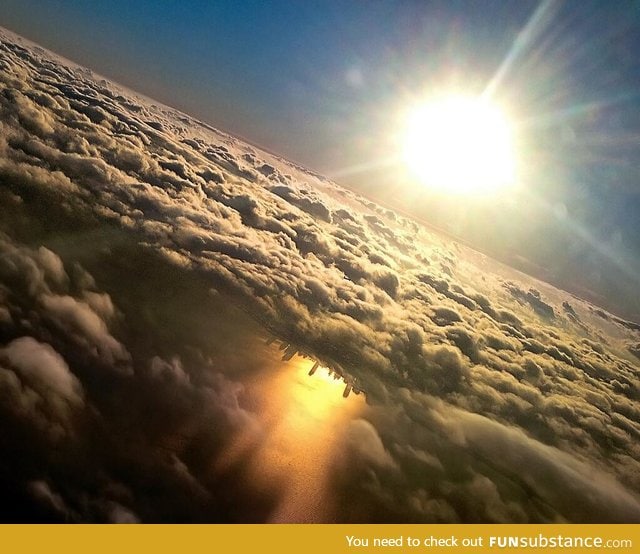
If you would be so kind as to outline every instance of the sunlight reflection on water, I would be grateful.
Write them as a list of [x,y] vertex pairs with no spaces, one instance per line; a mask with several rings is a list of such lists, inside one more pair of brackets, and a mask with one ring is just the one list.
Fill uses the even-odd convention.
[[[319,367],[312,376],[307,375],[315,362],[296,355],[291,361],[278,361],[273,370],[263,372],[250,382],[245,383],[247,394],[258,403],[259,425],[242,433],[230,447],[221,461],[223,465],[231,464],[246,455],[250,457],[246,478],[260,488],[277,490],[278,501],[269,521],[275,522],[307,522],[330,521],[332,509],[331,495],[328,489],[333,461],[343,445],[348,423],[364,411],[366,404],[362,395],[342,396],[346,386],[342,378],[334,378],[326,367]],[[274,357],[282,354],[274,350]]]

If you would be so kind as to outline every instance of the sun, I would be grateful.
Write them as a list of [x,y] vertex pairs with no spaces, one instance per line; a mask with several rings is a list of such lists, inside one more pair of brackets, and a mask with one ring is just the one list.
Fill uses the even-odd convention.
[[516,166],[513,133],[508,120],[498,107],[481,98],[460,96],[449,96],[422,104],[410,110],[406,119],[402,147],[404,160],[409,170],[426,187],[445,193],[471,195],[495,194],[514,184],[516,180]]

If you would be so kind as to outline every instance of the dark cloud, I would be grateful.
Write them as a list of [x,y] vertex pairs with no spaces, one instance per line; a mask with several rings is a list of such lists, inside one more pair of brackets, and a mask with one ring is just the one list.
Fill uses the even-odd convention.
[[539,316],[547,318],[553,318],[555,314],[553,307],[543,301],[539,291],[533,288],[526,292],[521,289],[514,283],[507,283],[505,286],[514,297],[522,302],[528,303]]

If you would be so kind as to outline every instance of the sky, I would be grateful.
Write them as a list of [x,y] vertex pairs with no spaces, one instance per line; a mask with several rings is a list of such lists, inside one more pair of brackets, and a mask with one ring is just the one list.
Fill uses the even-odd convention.
[[[420,89],[430,77],[443,71],[467,73],[470,66],[480,84],[495,70],[519,30],[535,7],[535,2],[521,2],[505,8],[501,2],[477,3],[443,2],[426,5],[421,2],[169,2],[8,2],[4,3],[0,13],[4,25],[141,92],[185,110],[308,165],[327,172],[342,169],[334,164],[352,164],[339,158],[345,142],[361,140],[357,132],[368,131],[377,123],[370,121],[398,101],[398,96]],[[499,13],[499,33],[495,33],[496,9]],[[360,156],[367,162],[366,150]]]
[[[640,47],[640,3],[630,2],[420,2],[416,1],[342,2],[107,2],[7,0],[0,7],[1,24],[112,79],[329,176],[365,194],[439,226],[497,258],[596,301],[629,317],[640,317],[640,307],[627,299],[637,291],[640,253],[638,162],[640,154],[640,62],[634,54]],[[479,95],[491,82],[494,99],[506,107],[516,124],[525,171],[523,193],[481,204],[438,196],[406,179],[399,167],[383,163],[395,153],[399,114],[409,104],[435,91],[451,89]]]

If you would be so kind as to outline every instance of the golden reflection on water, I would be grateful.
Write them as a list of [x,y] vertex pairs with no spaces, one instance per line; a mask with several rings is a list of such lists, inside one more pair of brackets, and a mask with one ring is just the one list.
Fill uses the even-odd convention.
[[362,412],[366,406],[363,395],[352,395],[344,399],[345,382],[330,375],[328,369],[320,366],[312,376],[308,375],[314,361],[297,356],[288,362],[282,361],[273,369],[246,384],[247,392],[258,400],[259,404],[256,409],[260,422],[259,426],[239,437],[227,452],[225,463],[229,463],[249,452],[251,457],[247,477],[259,487],[278,490],[279,502],[271,517],[272,522],[308,522],[331,521],[332,503],[328,486],[331,468],[336,455],[343,446],[348,423]]

